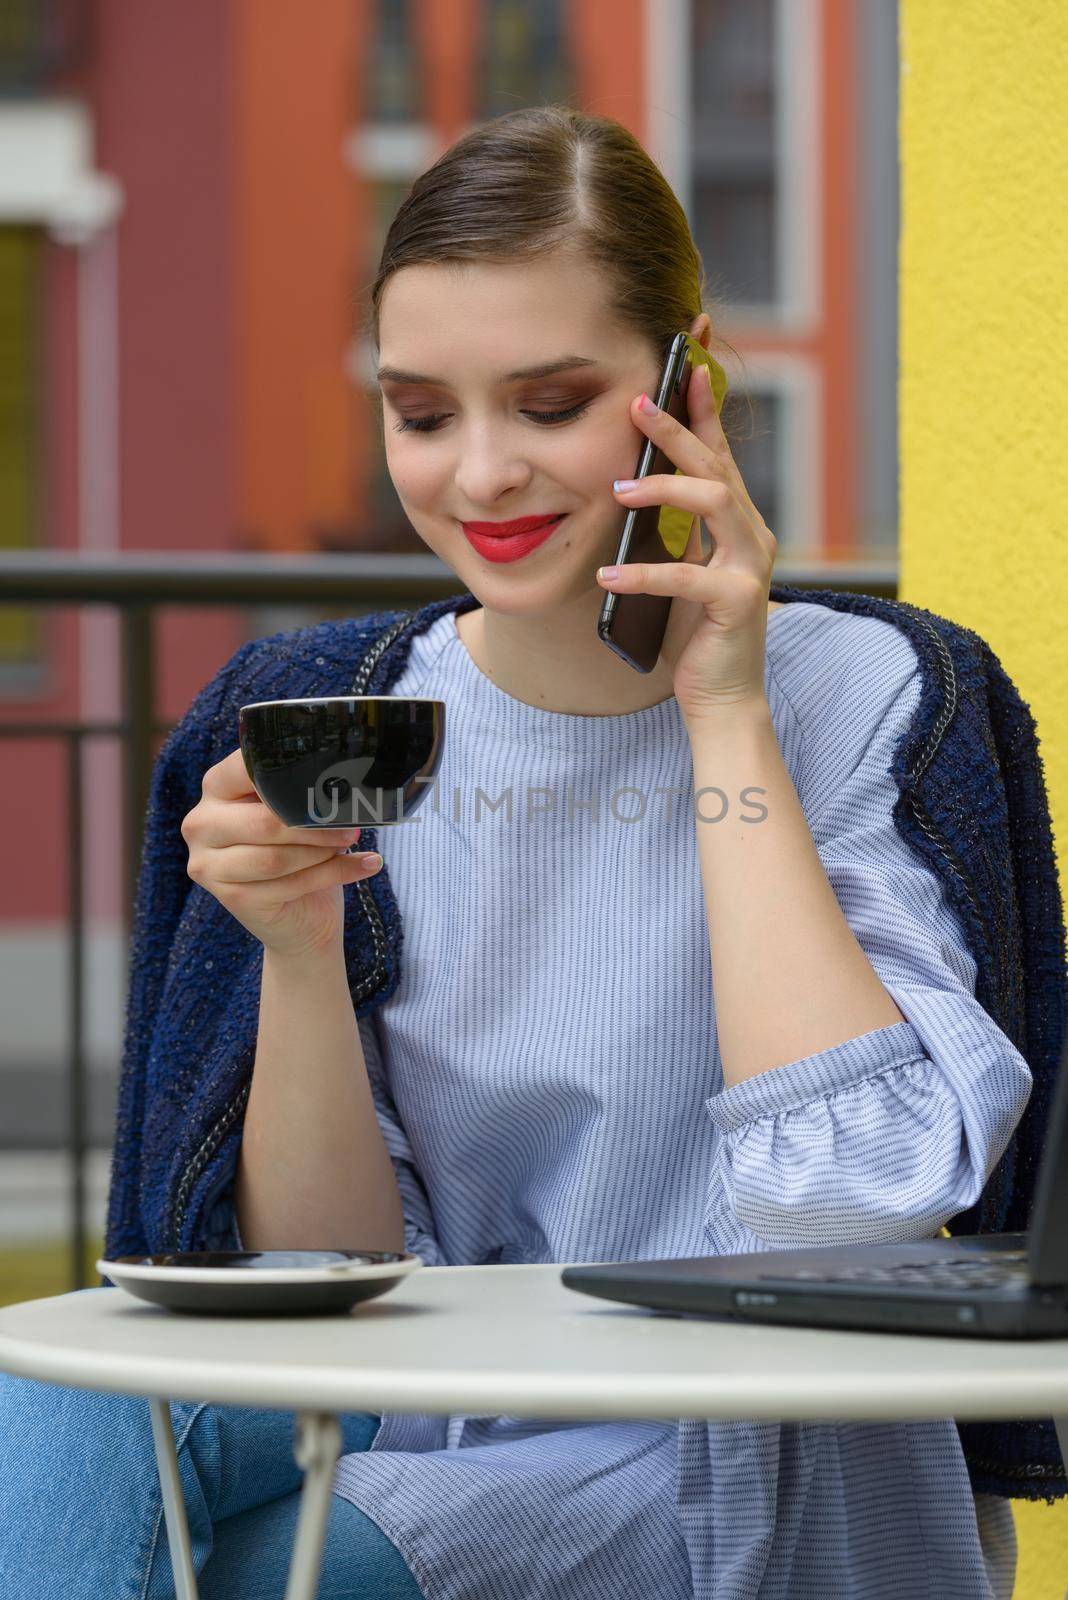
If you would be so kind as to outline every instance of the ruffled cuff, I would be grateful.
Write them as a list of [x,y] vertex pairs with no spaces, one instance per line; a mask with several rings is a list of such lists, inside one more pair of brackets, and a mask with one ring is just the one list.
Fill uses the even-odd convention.
[[906,1020],[868,1032],[790,1064],[765,1071],[726,1088],[704,1102],[715,1125],[727,1133],[754,1119],[793,1109],[896,1067],[923,1061],[927,1053],[914,1027]]
[[851,1243],[905,1242],[932,1236],[946,1220],[971,1203],[981,1186],[983,1148],[973,1155],[965,1136],[960,1102],[943,1069],[924,1051],[918,1031],[907,1021],[869,1032],[789,1065],[757,1074],[704,1102],[720,1133],[712,1161],[704,1218],[706,1237],[716,1254]]

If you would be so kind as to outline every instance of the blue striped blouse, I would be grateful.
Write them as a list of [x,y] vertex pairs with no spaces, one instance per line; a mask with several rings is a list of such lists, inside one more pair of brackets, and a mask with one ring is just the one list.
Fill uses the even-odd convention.
[[[974,998],[976,968],[936,879],[895,833],[890,758],[917,705],[920,672],[911,644],[889,622],[793,602],[768,616],[766,687],[778,740],[830,880],[857,937],[906,1020],[726,1088],[722,1079],[687,734],[674,698],[635,713],[597,717],[548,712],[508,696],[474,665],[449,611],[416,640],[392,693],[443,699],[449,707],[445,750],[433,789],[410,822],[378,836],[404,922],[402,977],[395,994],[360,1025],[376,1106],[405,1202],[407,1247],[430,1265],[607,1260],[928,1237],[975,1201],[1025,1107],[1032,1082],[1026,1063]],[[367,1513],[399,1547],[427,1600],[650,1600],[902,1600],[1009,1600],[1016,1556],[1010,1503],[972,1494],[955,1424],[576,1423],[504,1417],[386,1414],[370,1451],[341,1458],[333,1489]],[[715,817],[722,801],[702,798],[701,816]]]

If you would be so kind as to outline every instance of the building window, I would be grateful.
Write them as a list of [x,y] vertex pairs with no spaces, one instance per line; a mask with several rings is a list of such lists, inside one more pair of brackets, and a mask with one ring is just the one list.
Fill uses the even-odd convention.
[[783,412],[782,397],[769,388],[754,384],[749,387],[747,398],[752,405],[752,424],[748,419],[748,409],[744,405],[739,412],[740,436],[731,441],[732,452],[747,490],[756,508],[778,540],[782,541],[782,524],[780,514],[780,480],[776,457],[776,440],[782,436]]
[[576,88],[560,0],[539,0],[535,5],[526,0],[483,0],[478,68],[478,120],[486,120],[524,107],[569,101]]
[[414,43],[410,0],[379,0],[374,21],[363,103],[367,121],[374,123],[412,122],[419,119],[423,98],[418,55]]
[[90,31],[90,0],[5,0],[0,9],[0,93],[17,95],[40,92],[59,74],[73,71],[83,65]]
[[710,293],[733,304],[770,305],[781,297],[782,286],[775,282],[776,170],[774,0],[692,0],[691,96],[693,138],[690,199],[692,229],[709,277]]
[[[778,350],[745,355],[745,397],[734,414],[735,435],[730,438],[732,452],[754,504],[775,536],[780,555],[801,559],[818,556],[822,548],[820,463],[822,452],[822,388],[818,369],[809,359]],[[753,424],[749,424],[748,401],[753,405]]]

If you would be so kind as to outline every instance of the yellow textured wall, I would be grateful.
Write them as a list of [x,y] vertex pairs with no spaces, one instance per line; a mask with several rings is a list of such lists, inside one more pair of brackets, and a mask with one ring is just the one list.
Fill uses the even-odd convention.
[[[1068,841],[1068,6],[1064,0],[900,0],[902,218],[900,276],[901,597],[972,627],[988,641],[1037,717],[1064,891]],[[1064,1600],[1068,1589],[1068,1498],[1053,1505],[1013,1500],[1021,1551],[1014,1600]]]

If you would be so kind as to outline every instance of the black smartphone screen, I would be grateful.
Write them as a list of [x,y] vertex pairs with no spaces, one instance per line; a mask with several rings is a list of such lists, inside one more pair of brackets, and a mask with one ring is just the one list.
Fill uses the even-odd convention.
[[[643,674],[653,671],[659,658],[672,603],[672,596],[607,593],[598,622],[598,634],[602,641],[631,666]],[[687,546],[694,515],[666,504],[631,508],[627,511],[614,564],[663,562],[682,559]],[[722,369],[690,334],[681,331],[671,342],[660,376],[655,402],[685,426],[689,425],[686,395],[692,374],[701,364],[710,367],[717,406],[721,405],[727,382]],[[678,469],[650,439],[644,439],[633,478],[639,479],[658,474],[674,475]]]

